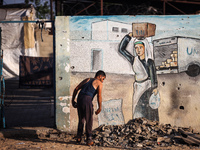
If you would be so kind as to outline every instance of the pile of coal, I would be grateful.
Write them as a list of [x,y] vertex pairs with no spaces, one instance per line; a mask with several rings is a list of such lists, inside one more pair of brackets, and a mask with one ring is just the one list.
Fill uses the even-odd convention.
[[186,142],[190,139],[188,137],[195,134],[195,140],[200,140],[200,135],[199,137],[198,133],[194,134],[192,128],[184,128],[172,126],[169,124],[161,124],[160,125],[158,121],[151,121],[145,118],[138,118],[136,119],[130,120],[127,124],[121,125],[102,125],[97,128],[93,131],[93,135],[94,145],[99,146],[120,147],[126,148],[131,147],[148,148],[162,147],[171,146],[174,144],[190,144],[199,146],[200,144],[200,143],[192,141],[189,142],[191,143]]

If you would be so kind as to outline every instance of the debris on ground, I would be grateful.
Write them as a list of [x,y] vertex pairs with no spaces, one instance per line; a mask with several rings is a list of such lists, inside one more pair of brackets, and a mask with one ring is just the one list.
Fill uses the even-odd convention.
[[128,123],[121,125],[102,125],[97,128],[93,130],[93,136],[94,146],[86,147],[86,135],[84,135],[81,143],[77,144],[76,141],[76,135],[64,132],[54,129],[48,129],[50,130],[43,129],[35,131],[25,129],[13,130],[8,130],[7,132],[3,132],[5,137],[0,137],[0,143],[1,147],[0,149],[4,150],[10,149],[14,150],[21,149],[31,149],[38,148],[51,150],[56,149],[62,150],[71,149],[81,149],[79,150],[94,149],[96,150],[101,149],[109,150],[122,149],[166,149],[177,150],[186,149],[184,150],[193,149],[198,149],[200,145],[200,133],[196,132],[191,128],[186,128],[173,126],[169,124],[161,124],[157,121],[151,121],[145,118],[139,118],[128,121]]
[[160,125],[158,121],[151,121],[145,118],[139,118],[131,120],[126,124],[122,125],[102,125],[93,131],[93,135],[94,143],[97,146],[102,146],[106,147],[108,146],[115,147],[117,146],[125,148],[133,147],[144,148],[149,148],[164,147],[171,146],[177,144],[185,144],[195,146],[199,146],[200,144],[200,137],[199,133],[193,133],[193,129],[191,128],[184,128],[173,126],[169,124],[161,124]]

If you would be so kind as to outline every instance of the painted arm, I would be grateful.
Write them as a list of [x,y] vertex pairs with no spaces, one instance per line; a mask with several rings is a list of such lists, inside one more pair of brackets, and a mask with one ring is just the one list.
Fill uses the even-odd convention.
[[132,33],[130,33],[124,37],[121,42],[120,42],[118,51],[132,64],[133,64],[134,58],[134,56],[127,51],[126,48],[131,39],[131,37]]
[[89,78],[88,78],[84,80],[80,83],[79,84],[74,90],[73,92],[72,99],[72,106],[75,108],[77,108],[77,103],[75,102],[75,98],[77,94],[77,92],[81,89],[83,85],[89,81]]
[[96,116],[97,115],[101,112],[102,106],[102,91],[103,85],[100,81],[99,84],[97,91],[97,95],[98,107],[99,107],[95,112]]
[[157,92],[157,87],[158,85],[157,80],[156,69],[155,64],[153,60],[150,59],[148,60],[150,73],[151,85],[152,90],[153,88],[153,94],[154,92],[156,96]]

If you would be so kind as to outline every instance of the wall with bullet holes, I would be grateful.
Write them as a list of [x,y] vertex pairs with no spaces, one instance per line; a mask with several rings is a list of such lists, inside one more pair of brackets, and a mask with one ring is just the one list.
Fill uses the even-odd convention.
[[[200,19],[198,15],[186,15],[182,16],[75,16],[71,17],[67,16],[60,16],[56,17],[55,25],[56,39],[56,96],[56,124],[58,129],[70,132],[76,132],[78,120],[76,109],[71,106],[71,99],[73,91],[79,82],[88,77],[94,77],[96,70],[104,70],[108,76],[104,82],[103,93],[103,102],[105,107],[99,116],[94,115],[94,124],[93,129],[102,124],[120,124],[127,123],[132,117],[132,98],[134,91],[133,85],[135,75],[129,62],[119,54],[118,49],[119,44],[125,35],[132,31],[132,23],[141,23],[148,22],[156,25],[155,35],[146,38],[150,46],[156,69],[158,82],[159,99],[154,106],[158,107],[159,122],[184,127],[192,127],[197,130],[199,129],[200,118],[198,114],[200,113],[199,106],[200,95],[198,91],[199,84],[200,62],[199,44],[200,36],[198,32],[200,29],[199,25]],[[133,51],[133,40],[128,45],[127,50],[133,55],[135,55]],[[96,97],[93,102],[95,111],[97,108]],[[113,103],[117,105],[112,106]]]

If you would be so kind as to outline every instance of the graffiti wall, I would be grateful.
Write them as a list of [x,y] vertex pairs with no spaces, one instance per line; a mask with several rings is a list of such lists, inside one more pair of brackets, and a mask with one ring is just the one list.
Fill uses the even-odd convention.
[[[65,112],[62,107],[64,103],[60,97],[66,97],[71,98],[74,89],[84,78],[93,77],[98,70],[102,70],[106,72],[106,79],[103,84],[103,95],[102,111],[98,116],[94,115],[94,128],[102,124],[122,124],[127,122],[131,119],[142,117],[152,120],[156,120],[162,123],[169,123],[173,125],[185,127],[191,126],[197,129],[199,128],[200,118],[196,115],[200,113],[198,100],[200,96],[198,92],[200,67],[200,56],[199,49],[200,45],[199,22],[200,17],[197,15],[187,15],[182,16],[90,16],[56,17],[56,91],[56,124],[59,129],[74,132],[77,130],[78,118],[76,109],[71,106],[69,101],[65,106]],[[96,96],[93,101],[94,110],[98,109]]]

